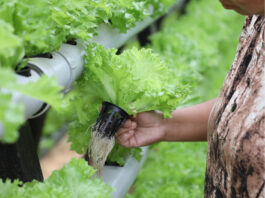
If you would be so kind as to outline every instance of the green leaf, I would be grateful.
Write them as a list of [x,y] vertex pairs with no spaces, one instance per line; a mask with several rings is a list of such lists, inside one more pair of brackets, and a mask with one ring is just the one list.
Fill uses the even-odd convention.
[[16,77],[14,73],[9,69],[4,68],[0,68],[0,80],[1,78],[0,87],[0,102],[1,100],[0,107],[1,111],[0,112],[0,122],[3,126],[4,135],[1,139],[1,141],[9,143],[15,142],[19,136],[17,131],[19,127],[25,120],[24,113],[24,109],[22,104],[17,104],[12,101],[11,96],[11,92],[18,92],[25,95],[44,101],[51,105],[58,111],[63,108],[63,104],[65,104],[62,99],[62,94],[59,93],[61,88],[58,84],[55,79],[48,78],[46,75],[42,77],[37,81],[30,82],[26,84],[20,84],[16,82]]
[[135,190],[130,196],[129,194],[125,197],[139,197],[144,194],[146,198],[151,198],[158,195],[162,198],[173,197],[182,197],[187,198],[194,197],[196,198],[203,197],[204,181],[204,177],[206,165],[206,157],[207,143],[181,143],[163,142],[153,146],[153,147],[149,152],[145,162],[137,177],[135,184],[133,185]]
[[23,194],[19,194],[18,189],[18,185],[20,185],[23,183],[21,182],[17,180],[16,180],[12,182],[8,178],[4,183],[1,178],[0,181],[0,190],[1,188],[0,198],[7,198],[5,197],[12,198],[17,198]]
[[0,135],[0,140],[5,143],[10,143],[15,142],[18,138],[19,134],[18,129],[22,123],[23,124],[25,120],[24,117],[24,109],[22,105],[20,104],[14,104],[11,99],[11,95],[10,94],[6,94],[0,93],[0,110],[1,108],[0,115],[0,122],[2,127],[0,127],[3,133],[4,134]]
[[24,55],[24,49],[22,44],[22,40],[20,38],[13,34],[14,32],[14,30],[12,26],[6,23],[0,18],[0,44],[1,42],[0,49],[0,67],[13,67],[13,69],[20,60],[21,60]]
[[90,198],[91,197],[96,198],[100,198],[111,197],[110,193],[111,193],[112,189],[107,184],[103,183],[100,179],[96,178],[90,179],[95,174],[95,170],[91,167],[89,167],[87,162],[83,159],[77,159],[73,158],[71,162],[63,167],[60,171],[54,171],[52,175],[48,178],[47,183],[56,186],[63,186],[68,192],[70,197]]
[[31,182],[27,182],[21,186],[18,186],[22,184],[16,179],[12,184],[9,179],[4,183],[0,178],[0,187],[1,191],[0,198],[4,197],[13,198],[48,198],[46,197],[53,198],[107,198],[111,197],[112,190],[110,186],[104,183],[98,178],[91,179],[95,172],[95,171],[92,167],[88,166],[87,162],[83,159],[77,159],[73,158],[70,163],[66,165],[60,170],[54,171],[50,177],[42,183],[35,180]]

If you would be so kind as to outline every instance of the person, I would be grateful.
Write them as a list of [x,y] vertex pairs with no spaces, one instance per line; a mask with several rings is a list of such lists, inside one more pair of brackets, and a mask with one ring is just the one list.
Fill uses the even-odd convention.
[[219,97],[198,105],[178,109],[171,113],[173,117],[164,119],[162,115],[154,111],[138,113],[135,118],[130,117],[118,131],[115,136],[118,143],[123,146],[128,148],[144,146],[163,141],[208,141],[207,164],[205,178],[205,186],[204,193],[205,197],[227,198],[230,197],[250,198],[265,197],[265,139],[265,33],[264,0],[221,0],[223,7],[227,9],[232,9],[243,15],[247,15],[240,39],[235,59],[221,90]]

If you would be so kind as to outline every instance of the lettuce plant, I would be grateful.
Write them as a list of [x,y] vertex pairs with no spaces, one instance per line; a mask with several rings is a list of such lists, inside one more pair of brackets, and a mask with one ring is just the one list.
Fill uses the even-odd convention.
[[[112,49],[105,50],[102,46],[87,48],[89,56],[88,55],[86,66],[81,78],[77,81],[76,88],[71,99],[73,105],[72,109],[76,114],[76,118],[70,125],[70,139],[73,149],[80,153],[84,153],[88,147],[90,137],[91,127],[95,122],[99,112],[99,107],[103,101],[111,102],[125,110],[128,114],[133,115],[140,112],[154,110],[158,110],[164,113],[164,117],[169,117],[171,113],[189,92],[189,86],[182,83],[180,78],[175,78],[174,73],[160,58],[149,49],[144,49],[138,50],[135,48],[125,51],[120,55],[116,55],[116,50]],[[112,153],[117,153],[121,147],[117,145]],[[120,155],[121,158],[125,156]],[[125,152],[121,151],[121,154]]]
[[23,183],[18,180],[11,182],[8,179],[5,183],[0,179],[0,187],[1,191],[0,198],[8,197],[9,198],[45,198],[49,197],[54,198],[74,198],[72,197],[81,198],[110,198],[111,196],[112,188],[108,185],[102,182],[100,179],[96,178],[90,179],[95,174],[95,170],[90,166],[89,167],[84,159],[77,159],[73,158],[70,163],[66,165],[61,169],[57,171],[54,171],[50,177],[42,183],[35,181],[30,182],[26,183],[21,187],[19,186]]

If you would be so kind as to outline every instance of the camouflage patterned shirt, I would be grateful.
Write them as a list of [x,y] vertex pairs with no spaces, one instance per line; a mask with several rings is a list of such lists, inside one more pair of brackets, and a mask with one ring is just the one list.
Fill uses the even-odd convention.
[[246,18],[234,62],[227,76],[219,97],[211,112],[208,124],[208,142],[207,165],[205,180],[205,197],[210,198],[265,198],[265,190],[264,186],[265,178],[265,17],[253,15]]

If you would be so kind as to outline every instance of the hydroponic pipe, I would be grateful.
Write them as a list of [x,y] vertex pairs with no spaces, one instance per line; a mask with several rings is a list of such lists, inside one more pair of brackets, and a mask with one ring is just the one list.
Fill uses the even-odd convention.
[[[24,113],[25,118],[29,118],[33,116],[43,105],[43,102],[39,100],[33,98],[22,94],[18,92],[14,91],[12,91],[12,101],[17,104],[19,104],[19,103],[24,105],[25,112]],[[37,81],[40,77],[42,75],[36,71],[31,69],[29,71],[29,75],[28,77],[20,75],[16,75],[17,80],[16,80],[18,84],[26,84],[29,82]]]
[[29,62],[29,68],[37,70],[41,72],[41,73],[46,75],[50,77],[55,77],[58,83],[63,87],[64,87],[63,91],[64,93],[68,92],[71,87],[72,83],[80,76],[83,70],[84,57],[85,53],[85,49],[83,45],[79,42],[75,45],[66,44],[62,44],[61,48],[56,52],[52,53],[52,57],[50,58],[31,58]]
[[112,28],[110,24],[102,24],[98,26],[98,32],[99,32],[98,36],[94,37],[94,41],[99,44],[100,44],[106,48],[118,48],[122,46],[124,44],[132,37],[150,25],[150,24],[155,20],[150,17],[149,17],[144,20],[144,21],[136,23],[136,26],[129,30],[124,35],[122,32],[121,34],[119,29],[116,29]]
[[[50,77],[55,77],[59,85],[63,87],[62,93],[67,93],[70,89],[72,84],[81,74],[83,69],[84,57],[85,53],[84,46],[78,41],[76,45],[62,44],[61,48],[58,51],[51,54],[51,58],[31,58],[28,65],[31,70],[35,70],[41,75],[46,75]],[[27,118],[31,118],[36,117],[44,113],[48,109],[48,105],[47,105],[42,102],[42,107],[40,108],[30,107],[31,111],[25,115]],[[32,100],[30,105],[34,104]],[[20,97],[26,97],[25,95]]]
[[[59,85],[63,87],[62,93],[66,93],[70,90],[71,86],[76,79],[81,75],[83,69],[84,57],[85,53],[84,46],[78,41],[76,45],[62,44],[61,48],[58,51],[51,54],[51,58],[31,58],[28,65],[30,69],[38,71],[40,75],[46,75],[50,77],[55,77]],[[41,108],[28,107],[32,110],[26,114],[26,118],[31,118],[39,116],[48,110],[49,105],[42,103]],[[21,96],[24,97],[26,96]]]
[[112,193],[112,197],[115,198],[123,198],[126,194],[133,183],[137,175],[147,156],[148,151],[148,147],[142,147],[142,158],[140,162],[137,161],[137,160],[130,156],[126,161],[125,165],[121,167],[117,166],[104,166],[102,173],[102,178],[104,182],[109,184],[113,189],[116,189]]
[[[118,48],[125,44],[129,39],[136,35],[157,20],[159,17],[154,18],[150,17],[148,17],[141,21],[137,22],[135,27],[134,27],[130,29],[125,33],[120,33],[120,30],[116,28],[112,28],[110,24],[104,24],[104,23],[98,26],[97,33],[98,31],[99,35],[93,38],[95,42],[103,46],[107,49],[108,48]],[[189,0],[179,0],[177,3],[170,8],[167,14],[172,13],[170,12],[177,11],[183,9],[183,8],[188,1]],[[150,9],[149,13],[150,15],[154,12]]]
[[[29,82],[36,81],[42,76],[40,75],[46,75],[50,77],[55,77],[59,85],[63,86],[63,94],[69,91],[73,82],[81,75],[83,69],[85,50],[84,46],[78,41],[76,45],[64,44],[61,47],[57,52],[52,53],[51,58],[38,58],[40,57],[31,58],[28,64],[29,71],[27,76],[16,74],[17,83],[21,84],[25,84]],[[25,108],[25,113],[24,115],[26,119],[34,118],[42,114],[47,110],[49,106],[42,101],[38,100],[15,91],[11,91],[3,90],[6,92],[12,93],[12,102],[19,104],[23,104]],[[4,132],[2,124],[0,122],[0,140]]]

